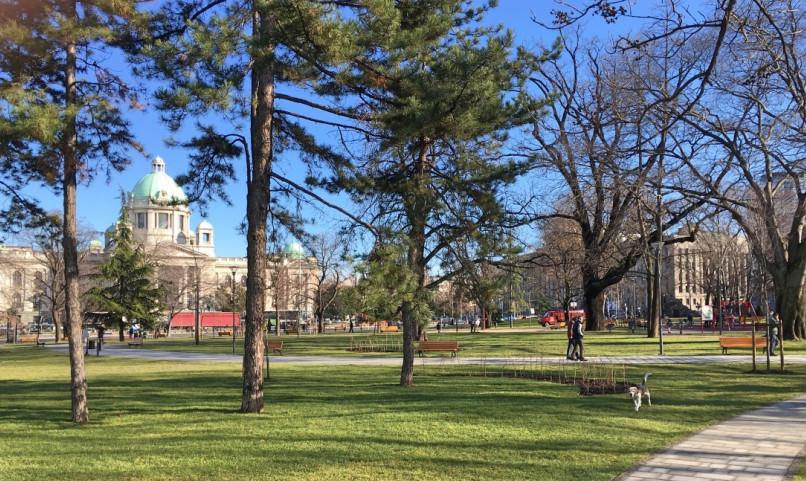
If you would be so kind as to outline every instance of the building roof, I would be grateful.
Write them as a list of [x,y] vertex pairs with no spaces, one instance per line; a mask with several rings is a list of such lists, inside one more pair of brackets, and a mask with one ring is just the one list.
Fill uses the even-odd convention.
[[300,243],[292,240],[283,250],[283,255],[288,258],[295,259],[305,259],[305,253],[303,248]]
[[164,172],[164,160],[157,156],[152,163],[152,172],[142,178],[135,186],[132,191],[132,200],[137,201],[148,200],[157,203],[187,203],[187,197],[181,188],[176,183],[173,178],[168,175]]
[[[233,325],[233,313],[229,312],[204,312],[200,314],[200,321],[201,327],[216,327],[231,328]],[[171,327],[193,327],[195,324],[195,312],[184,311],[179,313],[174,316],[171,322]],[[240,324],[240,317],[238,313],[235,313],[235,327],[238,328]]]

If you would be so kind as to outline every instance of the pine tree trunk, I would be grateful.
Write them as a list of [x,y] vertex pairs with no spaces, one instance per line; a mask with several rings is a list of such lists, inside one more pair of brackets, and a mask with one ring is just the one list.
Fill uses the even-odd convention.
[[[74,42],[67,45],[65,74],[66,110],[68,117],[65,122],[64,153],[63,208],[64,209],[63,236],[64,273],[65,281],[66,326],[68,330],[69,353],[71,372],[71,420],[76,423],[85,423],[89,421],[89,412],[87,400],[87,385],[82,338],[82,320],[79,295],[79,268],[78,264],[76,195],[78,162],[77,155],[77,140],[75,115],[73,107],[76,102],[76,46]],[[75,1],[69,5],[72,9],[71,16],[75,17]]]
[[416,328],[412,313],[413,306],[411,301],[404,301],[402,308],[403,334],[403,359],[401,371],[400,386],[409,387],[413,385],[414,342],[416,335]]
[[[247,261],[248,267],[243,372],[242,413],[264,413],[263,359],[265,351],[264,337],[265,323],[264,317],[265,303],[266,269],[267,219],[270,196],[269,189],[272,165],[272,114],[274,94],[273,69],[266,54],[263,60],[256,61],[252,73],[252,106],[251,125],[252,169],[247,194]],[[261,36],[270,28],[272,20],[264,18],[256,10],[253,14],[253,35]]]

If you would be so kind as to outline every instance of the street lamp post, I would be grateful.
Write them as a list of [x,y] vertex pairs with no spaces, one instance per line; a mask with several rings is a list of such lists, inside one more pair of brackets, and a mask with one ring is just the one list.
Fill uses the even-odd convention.
[[195,304],[194,327],[194,332],[195,344],[198,345],[200,344],[200,298],[200,269],[197,264],[196,268],[195,285]]
[[231,283],[232,315],[232,350],[233,356],[236,352],[236,332],[235,309],[235,278],[237,267],[233,266],[230,268],[232,274]]
[[662,324],[663,318],[663,306],[661,294],[661,261],[663,244],[662,240],[653,244],[656,249],[656,267],[655,271],[656,275],[656,300],[658,312],[658,326],[660,355],[664,355],[663,336],[663,328]]

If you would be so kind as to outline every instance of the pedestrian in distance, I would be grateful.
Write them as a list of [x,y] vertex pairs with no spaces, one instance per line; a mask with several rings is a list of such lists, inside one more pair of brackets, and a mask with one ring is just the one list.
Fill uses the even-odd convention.
[[441,320],[438,320],[436,324],[436,328],[438,333],[441,333]]
[[566,358],[569,360],[575,360],[573,356],[574,350],[574,345],[573,330],[574,322],[570,321],[566,323],[566,326],[568,342]]
[[775,350],[779,344],[779,340],[778,335],[780,323],[780,318],[778,313],[775,313],[773,317],[773,321],[770,332],[769,343],[769,349],[770,355],[775,355]]
[[103,342],[104,334],[106,329],[104,324],[102,322],[98,328],[97,335],[96,357],[100,355],[101,347],[101,346]]
[[349,322],[349,333],[353,333],[354,331],[354,324],[352,318]]
[[575,359],[581,361],[586,361],[586,358],[584,356],[584,347],[583,342],[584,332],[583,332],[581,319],[578,317],[574,320],[573,329],[573,336],[574,346],[572,356]]

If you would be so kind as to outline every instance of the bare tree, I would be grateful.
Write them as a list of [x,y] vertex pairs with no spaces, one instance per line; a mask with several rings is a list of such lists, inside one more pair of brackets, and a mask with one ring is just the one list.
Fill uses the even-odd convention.
[[806,51],[806,42],[802,34],[806,21],[800,14],[803,5],[787,0],[747,0],[739,5],[731,17],[730,29],[717,73],[711,80],[712,88],[696,110],[685,116],[687,126],[711,142],[713,156],[686,164],[709,193],[709,200],[729,213],[745,232],[755,255],[770,273],[776,294],[776,308],[784,322],[783,335],[787,340],[806,337],[806,239],[801,235],[806,219],[806,187],[802,184],[806,169],[806,149],[802,140],[806,134],[806,76],[802,64]]
[[[703,202],[672,194],[680,178],[675,174],[678,162],[669,166],[669,161],[691,154],[671,134],[672,121],[664,104],[673,96],[668,92],[676,89],[650,61],[630,55],[608,54],[600,44],[581,41],[578,31],[568,35],[563,32],[564,57],[553,60],[531,80],[539,96],[555,95],[555,103],[546,109],[549,114],[536,117],[533,130],[534,142],[531,146],[535,170],[542,180],[537,184],[541,190],[527,199],[536,219],[561,218],[576,222],[582,246],[581,273],[588,330],[596,330],[602,326],[605,294],[609,287],[618,283],[646,252],[648,244],[658,241],[662,233],[690,217]],[[653,216],[645,200],[655,194],[658,201]],[[647,334],[655,337],[659,320],[657,313]],[[646,90],[660,80],[664,88],[653,93]],[[647,223],[647,213],[656,221]],[[644,213],[636,217],[636,209]]]
[[315,285],[313,293],[314,309],[319,334],[324,332],[324,313],[332,305],[345,278],[343,270],[344,266],[343,260],[346,253],[346,244],[343,239],[336,235],[330,234],[321,234],[314,237],[308,246],[313,256],[317,260],[318,270],[315,276]]

